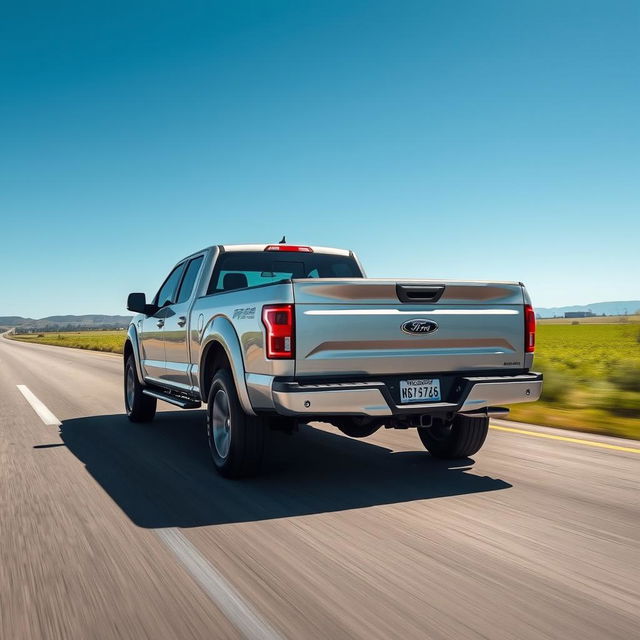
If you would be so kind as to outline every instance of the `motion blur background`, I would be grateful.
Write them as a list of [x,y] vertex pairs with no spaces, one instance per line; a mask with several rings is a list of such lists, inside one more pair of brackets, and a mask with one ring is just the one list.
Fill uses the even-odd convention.
[[[228,638],[245,637],[491,640],[630,640],[640,628],[638,443],[615,436],[640,439],[640,3],[636,0],[305,0],[49,2],[25,0],[0,4],[0,414],[0,639],[7,640],[114,638]],[[475,458],[443,462],[425,452],[414,430],[381,430],[367,439],[347,438],[326,424],[301,425],[296,437],[269,440],[282,458],[260,478],[230,483],[212,471],[203,411],[174,412],[165,402],[152,425],[130,423],[122,409],[123,358],[97,351],[121,352],[129,319],[124,300],[131,290],[153,294],[174,263],[203,246],[221,243],[276,242],[285,234],[288,242],[353,248],[372,277],[524,281],[540,314],[534,370],[545,373],[542,400],[512,407],[511,421],[492,421],[486,444]],[[570,304],[581,317],[559,318]]]

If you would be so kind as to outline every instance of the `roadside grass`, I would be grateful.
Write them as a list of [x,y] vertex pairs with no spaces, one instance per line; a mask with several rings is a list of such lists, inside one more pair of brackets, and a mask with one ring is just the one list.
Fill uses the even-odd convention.
[[534,370],[543,372],[545,376],[542,399],[536,403],[511,405],[510,419],[630,438],[640,439],[640,325],[634,323],[622,324],[583,323],[581,318],[579,324],[539,324]]
[[[579,324],[541,322],[538,327],[536,355],[533,369],[545,373],[543,396],[539,402],[513,405],[509,417],[514,420],[630,438],[640,439],[640,323],[583,323],[581,318]],[[126,331],[87,331],[14,335],[11,339],[68,347],[122,353]]]
[[123,353],[123,349],[126,336],[126,331],[122,330],[118,331],[112,331],[57,332],[9,335],[11,339],[25,342],[45,344],[49,345],[117,353]]

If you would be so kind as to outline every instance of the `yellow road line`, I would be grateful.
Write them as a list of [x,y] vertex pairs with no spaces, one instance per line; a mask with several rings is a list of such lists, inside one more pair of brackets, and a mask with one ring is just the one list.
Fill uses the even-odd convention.
[[533,436],[543,438],[575,443],[601,448],[610,449],[640,454],[640,448],[625,447],[601,442],[562,436],[538,432],[515,428],[492,425],[489,428],[496,430]]

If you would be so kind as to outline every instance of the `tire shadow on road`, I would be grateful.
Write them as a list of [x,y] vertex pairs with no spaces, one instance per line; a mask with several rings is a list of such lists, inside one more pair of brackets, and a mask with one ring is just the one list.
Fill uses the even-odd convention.
[[357,440],[304,425],[295,435],[274,432],[270,439],[267,467],[261,477],[231,481],[218,476],[211,463],[205,435],[204,412],[200,411],[158,412],[151,424],[133,424],[123,415],[106,415],[64,420],[60,434],[65,446],[83,463],[88,471],[136,525],[149,528],[198,526],[263,520],[337,511],[499,490],[511,487],[506,481],[473,474],[471,458],[453,463],[432,458],[426,451],[395,452],[366,440]]

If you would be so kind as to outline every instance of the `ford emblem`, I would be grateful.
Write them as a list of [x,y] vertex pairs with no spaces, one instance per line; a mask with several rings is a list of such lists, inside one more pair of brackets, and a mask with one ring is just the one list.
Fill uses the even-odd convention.
[[405,322],[401,325],[401,329],[404,333],[416,335],[417,334],[427,334],[435,332],[438,328],[438,324],[434,321],[426,319],[412,319]]

